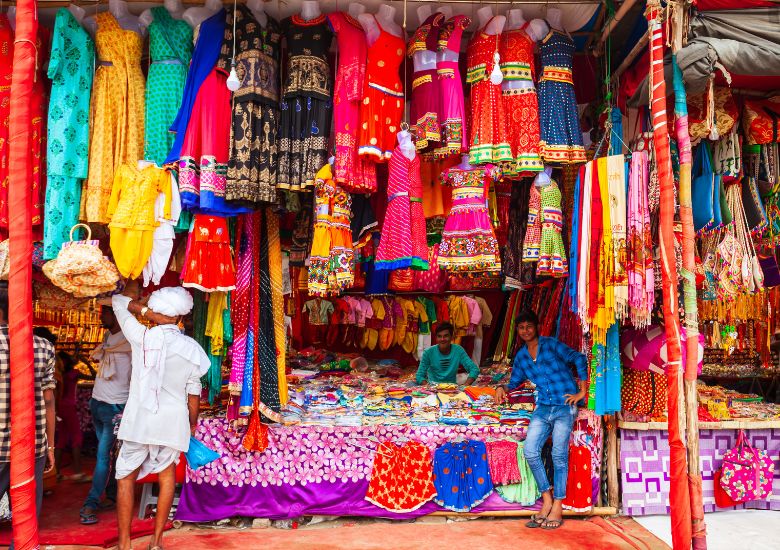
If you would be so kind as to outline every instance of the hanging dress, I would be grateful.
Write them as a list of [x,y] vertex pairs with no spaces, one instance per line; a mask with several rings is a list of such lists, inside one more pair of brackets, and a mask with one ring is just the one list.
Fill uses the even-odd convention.
[[[204,44],[209,51],[202,61],[211,63],[207,74],[198,89],[188,121],[178,161],[179,171],[179,183],[182,206],[187,210],[225,216],[245,212],[249,209],[240,205],[226,203],[226,188],[227,168],[230,152],[230,132],[232,117],[231,93],[226,84],[228,74],[223,66],[217,63],[218,59],[212,57],[213,42],[221,41],[221,57],[226,50],[232,51],[232,40],[228,38],[233,26],[226,24],[227,13],[222,9],[220,18],[211,18],[201,24],[199,32],[199,45],[203,34],[210,33],[210,38],[204,38],[212,44]],[[202,70],[199,64],[197,68],[198,74]]]
[[376,270],[393,270],[409,268],[423,270],[428,270],[428,251],[426,242],[425,221],[422,211],[422,185],[420,179],[420,158],[417,154],[410,160],[398,146],[390,158],[387,190],[388,204],[384,219],[379,246],[376,254],[375,265]]
[[439,81],[437,71],[435,67],[435,59],[440,28],[445,19],[443,13],[435,12],[428,17],[416,31],[409,43],[406,54],[413,59],[417,53],[427,52],[434,63],[433,68],[413,72],[411,100],[411,117],[412,125],[410,131],[415,137],[415,145],[418,151],[426,151],[438,145],[441,141],[441,129]]
[[517,450],[516,459],[521,478],[519,483],[507,485],[500,485],[496,487],[496,492],[505,502],[518,503],[524,506],[533,506],[541,495],[532,472],[524,456],[524,446],[525,442],[521,441],[517,443]]
[[153,20],[149,27],[149,46],[151,61],[149,68],[145,96],[145,134],[144,159],[154,162],[159,165],[163,164],[173,144],[174,136],[169,129],[180,107],[192,51],[193,30],[186,21],[173,18],[165,7],[155,7],[151,9]]
[[480,168],[472,170],[463,170],[453,166],[442,174],[442,184],[452,186],[452,206],[443,230],[438,259],[439,266],[449,271],[500,272],[501,265],[497,241],[489,216],[486,201],[492,168]]
[[123,29],[115,17],[109,12],[100,12],[95,17],[97,28],[95,39],[98,57],[91,101],[91,127],[88,177],[82,199],[83,208],[81,218],[92,223],[109,223],[106,210],[113,183],[114,171],[123,163],[135,163],[142,158],[144,143],[144,76],[140,65],[143,47],[143,38],[137,32]]
[[443,157],[460,154],[468,149],[463,85],[458,60],[445,60],[442,56],[455,54],[456,59],[460,52],[463,32],[472,21],[464,15],[457,15],[442,24],[439,32],[437,68],[439,100],[439,113],[441,128],[441,147],[434,152],[437,157]]
[[360,110],[365,81],[367,53],[368,49],[365,33],[359,23],[347,13],[337,12],[327,15],[330,25],[336,35],[338,46],[338,65],[335,77],[333,118],[335,131],[335,154],[334,173],[335,181],[347,191],[354,193],[373,193],[377,188],[375,164],[369,160],[358,155],[358,134],[360,126]]
[[555,277],[564,277],[568,275],[568,265],[566,253],[562,238],[563,216],[561,209],[561,192],[556,182],[552,180],[548,185],[542,187],[540,194],[540,213],[541,235],[537,268],[537,275],[543,275]]
[[56,258],[63,242],[69,241],[70,230],[78,221],[83,180],[87,178],[88,168],[90,99],[94,67],[94,41],[67,8],[61,8],[56,15],[48,73],[48,77],[52,80],[47,128],[47,179],[44,222],[44,261]]
[[576,47],[570,36],[552,28],[542,41],[539,49],[542,71],[539,83],[540,141],[540,155],[544,161],[558,163],[577,163],[586,161],[572,76],[573,57]]
[[422,443],[413,440],[401,446],[391,441],[382,441],[377,448],[365,500],[379,507],[397,513],[410,512],[418,509],[437,495],[433,482],[432,463],[430,450]]
[[[540,137],[538,103],[534,81],[535,76],[534,57],[534,42],[526,32],[528,21],[520,29],[505,30],[501,37],[500,65],[503,76],[502,100],[507,119],[507,126],[513,161],[506,175],[516,175],[528,172],[540,172],[543,166],[539,153],[539,145]],[[511,84],[525,82],[526,86]]]
[[475,440],[457,442],[448,442],[435,450],[433,462],[434,483],[437,493],[435,502],[446,509],[458,512],[467,512],[481,503],[493,492],[493,483],[491,479],[488,463],[486,446],[484,442]]
[[378,38],[368,49],[367,71],[363,91],[363,99],[360,113],[359,154],[370,158],[377,162],[384,162],[390,158],[396,143],[396,134],[399,130],[404,111],[404,93],[398,70],[403,60],[405,45],[404,40],[385,31],[375,18],[379,33]]
[[276,192],[278,160],[278,147],[277,132],[279,117],[279,61],[281,46],[281,31],[278,22],[268,16],[265,28],[258,22],[247,7],[239,4],[235,12],[235,37],[233,37],[233,24],[229,13],[225,34],[226,38],[218,64],[225,73],[230,72],[234,40],[236,71],[241,86],[233,93],[232,127],[226,186],[226,201],[254,207],[267,203],[275,204],[277,197]]
[[512,154],[507,134],[507,123],[503,105],[500,85],[493,84],[489,79],[495,64],[494,56],[499,47],[499,36],[486,34],[483,26],[475,35],[467,47],[467,83],[471,85],[469,156],[471,165],[490,163],[511,162]]
[[[44,207],[46,172],[45,152],[46,148],[46,133],[44,117],[46,116],[46,65],[45,52],[49,52],[49,30],[45,27],[39,25],[36,40],[36,69],[32,84],[30,99],[30,116],[31,120],[30,151],[32,166],[31,181],[33,238],[38,241],[41,237]],[[0,55],[0,129],[0,238],[7,238],[10,215],[8,208],[8,194],[10,161],[9,154],[10,99],[14,44],[14,33],[6,14],[0,16],[0,44],[2,48]]]
[[227,221],[225,217],[203,214],[196,214],[188,237],[185,266],[182,272],[182,286],[199,289],[204,292],[228,291],[236,289],[236,271],[231,248]]
[[282,21],[282,30],[286,37],[287,51],[287,74],[282,97],[279,131],[279,157],[278,188],[300,191],[314,185],[316,173],[327,162],[332,114],[332,85],[328,60],[328,54],[333,36],[324,14],[308,22],[297,14]]

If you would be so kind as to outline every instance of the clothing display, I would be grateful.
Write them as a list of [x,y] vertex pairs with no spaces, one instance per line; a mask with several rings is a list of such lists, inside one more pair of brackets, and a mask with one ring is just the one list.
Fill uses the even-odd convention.
[[57,11],[52,39],[52,45],[47,75],[52,81],[47,126],[47,178],[44,220],[44,260],[56,258],[62,244],[68,241],[71,228],[78,222],[82,189],[82,185],[88,174],[90,98],[92,88],[94,53],[94,42],[68,9],[63,8]]
[[[438,112],[442,97],[439,91],[439,79],[436,65],[434,67],[413,72],[410,117],[412,124],[410,129],[415,138],[415,145],[418,151],[422,152],[433,148],[441,142],[441,124],[442,120]],[[433,61],[438,47],[440,29],[446,17],[440,12],[435,12],[426,19],[418,28],[408,44],[407,55],[414,60],[417,53],[428,52]]]
[[398,146],[394,151],[389,163],[389,172],[387,192],[388,205],[379,246],[376,253],[375,268],[381,270],[391,270],[409,268],[425,271],[428,267],[428,254],[425,236],[425,224],[422,208],[422,191],[420,177],[420,158],[417,154],[410,160]]
[[233,93],[231,134],[225,193],[225,200],[250,206],[277,202],[276,191],[278,167],[279,82],[279,63],[282,35],[280,25],[269,16],[265,27],[260,24],[245,5],[238,5],[228,16],[218,66],[226,74],[230,73],[231,61],[235,58],[236,72],[240,82],[239,88]]
[[173,144],[174,136],[169,129],[175,118],[181,104],[187,73],[191,61],[193,30],[186,21],[174,18],[165,7],[155,7],[151,9],[153,20],[148,28],[151,63],[149,67],[145,93],[144,146],[144,159],[162,166]]
[[327,56],[333,36],[325,15],[321,15],[307,22],[298,14],[282,21],[282,31],[287,41],[286,77],[280,109],[279,136],[279,163],[277,187],[297,191],[314,185],[316,173],[327,161],[328,155],[327,151],[333,109],[331,73]]
[[506,30],[501,34],[500,57],[500,66],[504,81],[502,88],[502,101],[507,120],[508,135],[513,159],[506,175],[511,175],[542,171],[543,165],[539,153],[540,130],[539,125],[539,109],[535,86],[534,43],[526,32],[528,21],[520,29]]
[[401,445],[388,441],[382,441],[377,448],[370,479],[365,499],[375,505],[390,511],[399,513],[414,511],[437,495],[433,482],[432,463],[430,450],[424,444],[414,441]]
[[375,42],[368,47],[368,53],[363,98],[360,113],[360,130],[358,140],[359,154],[378,162],[388,161],[396,145],[396,134],[400,129],[404,108],[404,93],[399,74],[399,69],[403,60],[405,47],[404,40],[387,32],[375,18],[376,24],[380,32]]
[[524,442],[517,442],[516,455],[517,466],[522,481],[513,484],[496,486],[496,491],[501,498],[508,502],[518,503],[524,506],[530,506],[536,503],[540,495],[536,482],[525,458],[524,453]]
[[204,214],[196,214],[187,240],[187,262],[181,276],[184,287],[196,288],[205,292],[222,291],[227,291],[235,289],[236,283],[236,273],[233,260],[227,221],[224,217]]
[[487,458],[487,450],[484,442],[474,440],[449,442],[436,449],[433,462],[434,482],[437,493],[435,500],[437,504],[449,510],[460,512],[467,512],[485,500],[493,491],[493,484],[490,474]]
[[492,480],[495,486],[504,485],[509,485],[522,482],[523,480],[516,458],[518,450],[518,443],[510,440],[486,441],[489,468]]
[[95,41],[98,57],[91,100],[91,127],[88,175],[82,195],[82,213],[80,217],[90,223],[108,223],[107,207],[115,171],[122,164],[136,162],[143,157],[144,141],[144,76],[140,64],[143,51],[143,39],[137,32],[123,29],[115,17],[109,12],[102,12],[95,15],[97,26]]
[[439,33],[437,63],[438,89],[440,101],[438,115],[441,128],[441,138],[442,146],[435,151],[435,155],[439,157],[459,154],[468,150],[467,135],[467,124],[464,100],[463,83],[457,59],[460,54],[463,33],[472,21],[464,15],[457,15],[442,23]]
[[335,12],[328,16],[330,25],[336,35],[339,53],[335,81],[333,100],[333,124],[335,131],[335,157],[334,174],[336,182],[349,192],[356,193],[368,193],[376,191],[377,187],[376,175],[374,163],[367,159],[358,155],[358,137],[360,129],[360,113],[366,76],[366,68],[368,47],[364,31],[359,22],[345,12]]
[[512,151],[508,140],[506,115],[500,85],[491,82],[490,77],[496,63],[495,56],[499,49],[500,37],[487,34],[483,28],[476,32],[467,48],[467,83],[471,85],[469,155],[471,164],[499,163],[512,161]]
[[561,191],[554,180],[547,185],[541,188],[540,197],[540,209],[535,225],[541,224],[539,248],[539,256],[537,266],[537,275],[547,275],[555,277],[563,277],[568,275],[568,263],[562,238],[563,222],[561,208]]
[[540,155],[545,162],[558,163],[578,163],[586,160],[579,120],[572,73],[575,45],[573,40],[568,34],[552,28],[547,36],[541,41],[539,49],[542,68],[538,89],[539,97],[540,129]]
[[490,183],[492,170],[488,168],[479,168],[468,171],[453,167],[442,174],[442,183],[452,187],[452,207],[443,230],[438,259],[439,266],[449,271],[500,272],[501,265],[496,237],[488,215],[486,204],[486,198]]

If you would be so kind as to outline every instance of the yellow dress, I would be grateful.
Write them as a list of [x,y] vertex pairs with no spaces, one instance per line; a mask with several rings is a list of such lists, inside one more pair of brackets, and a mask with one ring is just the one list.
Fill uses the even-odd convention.
[[151,165],[139,170],[134,163],[121,165],[116,172],[106,213],[110,221],[110,244],[115,263],[122,276],[132,279],[139,277],[151,255],[154,239],[154,230],[159,224],[155,215],[155,204],[160,193],[164,193],[164,217],[169,218],[171,206],[171,190],[170,173]]
[[115,17],[109,11],[96,14],[97,29],[95,40],[98,57],[91,100],[89,169],[82,200],[81,218],[87,222],[108,223],[109,217],[106,212],[115,172],[122,163],[135,163],[143,158],[144,138],[144,100],[145,84],[141,66],[143,39],[137,32],[122,29]]

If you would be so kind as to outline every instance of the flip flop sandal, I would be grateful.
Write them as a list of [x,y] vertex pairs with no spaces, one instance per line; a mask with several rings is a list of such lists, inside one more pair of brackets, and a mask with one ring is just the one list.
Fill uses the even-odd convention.
[[86,512],[82,509],[79,513],[80,519],[80,523],[83,525],[92,525],[98,523],[97,515],[93,512]]
[[542,529],[547,530],[554,530],[560,528],[564,522],[562,518],[561,520],[545,520],[541,527]]
[[536,515],[538,514],[533,514],[530,520],[525,524],[527,528],[540,528],[547,520],[546,516]]

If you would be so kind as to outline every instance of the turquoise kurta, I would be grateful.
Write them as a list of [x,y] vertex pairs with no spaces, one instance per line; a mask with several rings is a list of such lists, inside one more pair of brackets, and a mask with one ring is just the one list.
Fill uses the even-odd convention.
[[151,9],[153,20],[149,27],[151,64],[147,79],[145,97],[145,140],[144,155],[145,159],[161,165],[165,160],[173,144],[175,136],[169,129],[177,114],[180,106],[193,46],[193,31],[186,21],[174,19],[165,7],[156,7]]
[[78,222],[82,182],[87,176],[88,168],[90,100],[95,63],[93,40],[67,8],[61,8],[56,15],[48,73],[52,83],[48,116],[47,151],[47,183],[44,220],[44,259],[52,259],[56,256],[63,242],[69,239],[70,228]]

